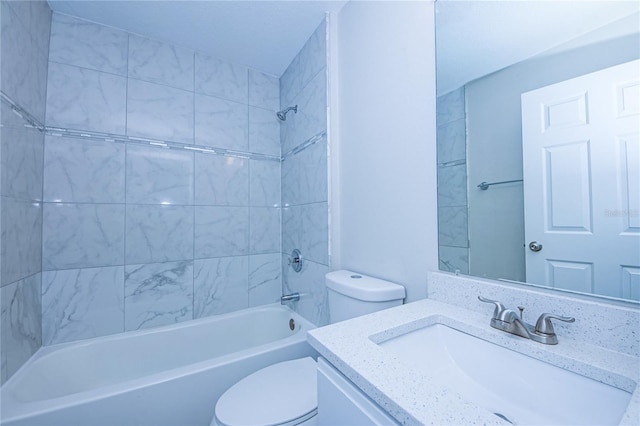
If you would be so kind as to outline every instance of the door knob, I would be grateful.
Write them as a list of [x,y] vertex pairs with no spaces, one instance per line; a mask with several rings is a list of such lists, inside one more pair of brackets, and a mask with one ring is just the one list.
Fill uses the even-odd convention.
[[534,252],[538,252],[542,250],[543,247],[542,244],[541,244],[536,241],[533,241],[529,243],[529,249]]

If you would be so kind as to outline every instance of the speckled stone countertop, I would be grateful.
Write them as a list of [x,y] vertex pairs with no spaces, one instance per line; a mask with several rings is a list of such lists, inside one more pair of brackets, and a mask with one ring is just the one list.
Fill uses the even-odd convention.
[[427,299],[308,331],[308,341],[318,352],[398,421],[404,425],[429,424],[449,425],[496,424],[509,424],[489,411],[476,405],[445,385],[431,386],[425,384],[433,383],[425,369],[412,368],[396,356],[376,344],[435,323],[440,323],[496,344],[632,393],[631,401],[620,424],[636,425],[640,423],[640,388],[636,387],[640,377],[640,360],[636,357],[559,336],[559,345],[545,345],[493,329],[489,325],[491,309],[484,315],[451,305]]

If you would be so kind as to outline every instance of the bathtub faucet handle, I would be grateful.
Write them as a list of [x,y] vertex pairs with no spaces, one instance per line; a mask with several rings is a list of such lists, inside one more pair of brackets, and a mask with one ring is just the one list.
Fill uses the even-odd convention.
[[283,305],[287,302],[292,302],[297,301],[300,299],[300,295],[298,292],[294,292],[294,293],[283,295],[280,300]]
[[303,258],[301,253],[298,249],[294,249],[289,257],[288,262],[295,272],[300,272],[302,268]]

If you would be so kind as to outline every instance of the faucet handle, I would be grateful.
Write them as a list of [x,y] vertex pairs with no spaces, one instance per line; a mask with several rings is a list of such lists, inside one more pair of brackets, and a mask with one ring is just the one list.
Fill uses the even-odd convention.
[[481,296],[478,296],[478,300],[479,300],[486,303],[492,303],[496,306],[495,307],[493,314],[492,319],[497,319],[500,317],[501,313],[505,311],[506,307],[499,301],[488,299]]
[[575,318],[571,317],[565,317],[553,314],[547,313],[543,313],[538,319],[536,323],[535,332],[550,335],[556,334],[552,324],[551,319],[554,319],[562,321],[571,323],[575,322]]

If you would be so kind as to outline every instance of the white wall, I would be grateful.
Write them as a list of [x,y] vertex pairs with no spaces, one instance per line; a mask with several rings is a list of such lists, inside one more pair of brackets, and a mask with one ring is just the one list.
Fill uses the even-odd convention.
[[331,98],[331,109],[337,109],[338,133],[332,144],[332,151],[339,150],[339,175],[332,177],[332,201],[339,204],[340,233],[332,235],[332,247],[340,246],[339,254],[332,249],[332,269],[345,268],[397,282],[406,286],[408,302],[426,297],[427,270],[437,270],[437,242],[435,108],[435,62],[433,1],[401,1],[374,2],[349,2],[338,15],[337,60],[338,81],[337,96]]

